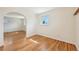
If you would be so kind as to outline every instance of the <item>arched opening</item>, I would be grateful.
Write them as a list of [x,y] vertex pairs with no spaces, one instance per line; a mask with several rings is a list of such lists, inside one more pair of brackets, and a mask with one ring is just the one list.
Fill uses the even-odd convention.
[[8,32],[19,31],[25,31],[25,24],[24,20],[25,20],[24,16],[18,13],[12,12],[9,13],[4,16],[4,32]]
[[[19,48],[20,48],[20,44],[22,45],[24,40],[26,37],[26,20],[25,22],[26,18],[24,17],[25,16],[17,12],[10,12],[8,13],[4,16],[4,44],[5,42],[4,46],[4,50],[13,50]],[[14,47],[14,43],[15,44],[19,45],[19,47],[15,48],[17,47]],[[22,41],[21,42],[21,40],[22,40]],[[20,42],[19,43],[19,41],[20,41]]]

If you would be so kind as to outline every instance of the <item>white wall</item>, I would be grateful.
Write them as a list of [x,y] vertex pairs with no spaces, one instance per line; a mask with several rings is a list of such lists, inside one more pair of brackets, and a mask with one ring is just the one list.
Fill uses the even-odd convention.
[[[1,13],[0,15],[0,46],[4,45],[3,44],[3,38],[4,40],[3,35],[3,20]],[[1,12],[2,14],[2,10],[0,8],[0,14]]]
[[76,17],[75,21],[76,19],[76,44],[79,51],[79,12],[75,17]]
[[17,12],[25,16],[26,22],[27,22],[26,25],[26,31],[27,35],[25,36],[29,36],[28,37],[35,34],[35,19],[36,21],[34,13],[30,10],[27,8],[18,8],[20,7],[16,8],[18,7],[14,8],[9,8],[5,7],[7,8],[0,8],[0,45],[3,44],[3,39],[4,41],[3,36],[3,25],[4,15],[5,15],[10,12]]
[[[37,15],[38,21],[37,30],[37,34],[43,35],[48,37],[57,39],[63,41],[75,44],[76,39],[75,36],[76,36],[75,33],[75,17],[73,15],[74,8],[57,8],[55,9],[50,11],[40,14]],[[47,26],[40,25],[42,15],[43,16],[48,16],[49,20],[49,21]]]

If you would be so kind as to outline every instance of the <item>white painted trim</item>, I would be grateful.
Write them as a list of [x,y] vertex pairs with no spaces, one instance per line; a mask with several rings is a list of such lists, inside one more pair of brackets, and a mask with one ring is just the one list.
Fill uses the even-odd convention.
[[57,38],[45,35],[41,34],[37,34],[40,35],[44,36],[54,39],[61,41],[65,41],[64,42],[76,45],[76,43],[74,42],[70,42],[65,40],[61,40]]
[[78,51],[79,51],[79,46],[76,42],[75,44]]

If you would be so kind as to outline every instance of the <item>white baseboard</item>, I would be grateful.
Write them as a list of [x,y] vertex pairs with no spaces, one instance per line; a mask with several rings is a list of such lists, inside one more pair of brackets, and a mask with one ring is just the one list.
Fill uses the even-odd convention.
[[55,39],[61,41],[68,42],[66,43],[74,44],[75,46],[75,42],[71,41],[63,40],[62,39],[49,36],[48,35],[38,34],[39,35],[45,36],[50,38]]
[[75,44],[78,51],[79,51],[79,46],[76,42]]

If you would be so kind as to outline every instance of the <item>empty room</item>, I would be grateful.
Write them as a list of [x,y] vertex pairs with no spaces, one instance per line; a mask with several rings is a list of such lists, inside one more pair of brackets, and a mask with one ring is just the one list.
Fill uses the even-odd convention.
[[1,26],[0,31],[0,50],[3,51],[78,51],[79,49],[79,30],[78,32],[79,28],[79,8],[75,7],[0,7],[0,28]]

